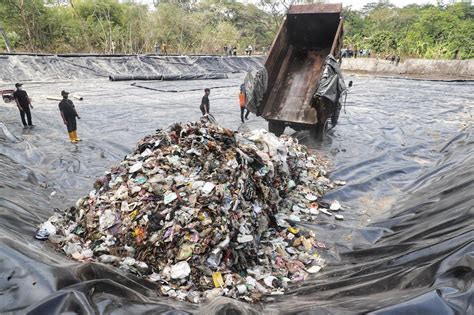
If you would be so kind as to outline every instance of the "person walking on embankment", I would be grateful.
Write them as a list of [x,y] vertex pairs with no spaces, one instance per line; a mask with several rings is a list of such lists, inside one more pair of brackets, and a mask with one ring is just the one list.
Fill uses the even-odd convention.
[[[24,127],[24,128],[33,127],[31,113],[30,108],[33,109],[33,106],[32,106],[28,95],[26,91],[22,89],[22,83],[16,83],[15,86],[16,90],[13,94],[14,99],[20,112],[20,115],[22,123]],[[25,116],[26,114],[27,121],[25,120]]]
[[71,143],[76,143],[82,140],[77,137],[77,131],[76,116],[79,120],[80,118],[75,108],[74,103],[68,98],[69,92],[63,90],[61,93],[63,100],[61,100],[58,106],[64,123],[67,127],[67,129]]

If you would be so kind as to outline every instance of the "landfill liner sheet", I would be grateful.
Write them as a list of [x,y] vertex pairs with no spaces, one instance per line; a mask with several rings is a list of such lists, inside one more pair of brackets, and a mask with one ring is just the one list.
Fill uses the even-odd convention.
[[[222,127],[247,132],[263,129],[266,121],[253,117],[241,126],[238,92],[245,75],[239,74],[222,80],[165,82],[109,82],[106,78],[86,81],[23,84],[33,100],[33,129],[22,129],[17,109],[12,104],[2,103],[0,109],[0,312],[24,314],[140,314],[144,313],[257,314],[264,313],[339,314],[367,313],[384,314],[473,314],[474,220],[474,144],[472,83],[433,82],[345,76],[355,82],[336,128],[328,131],[322,143],[312,143],[306,131],[292,134],[317,155],[326,156],[332,165],[327,176],[331,182],[347,182],[342,186],[335,186],[317,201],[329,208],[337,200],[342,209],[328,214],[319,211],[316,220],[302,220],[292,223],[290,231],[306,231],[308,237],[313,235],[321,256],[326,262],[319,272],[309,274],[303,281],[289,283],[283,295],[265,295],[253,302],[219,296],[193,303],[162,295],[162,284],[144,279],[135,273],[101,262],[76,262],[53,244],[34,239],[39,227],[50,217],[73,207],[80,198],[91,195],[97,180],[132,153],[139,140],[179,121],[199,121],[199,103],[206,85],[213,85],[210,96],[211,112]],[[46,100],[45,95],[58,94],[63,88],[79,92],[85,99],[74,103],[82,119],[78,121],[78,135],[84,140],[78,144],[70,144],[55,102]],[[134,212],[133,204],[124,205],[124,211]],[[227,279],[216,274],[214,278],[217,284]],[[172,190],[168,198],[183,197]],[[186,257],[189,247],[177,249]],[[344,220],[336,220],[335,214],[343,214]],[[12,83],[4,83],[2,89],[11,88]],[[271,277],[267,283],[278,286]],[[143,146],[138,152],[149,154]],[[141,236],[139,228],[134,235]]]
[[261,66],[262,56],[248,57],[196,56],[165,56],[147,55],[125,56],[97,56],[77,55],[61,56],[51,55],[35,56],[9,55],[0,57],[0,79],[8,81],[14,78],[19,81],[40,81],[63,80],[87,80],[99,78],[110,78],[110,80],[160,80],[182,80],[210,78],[223,78],[225,73],[245,72],[254,70]]

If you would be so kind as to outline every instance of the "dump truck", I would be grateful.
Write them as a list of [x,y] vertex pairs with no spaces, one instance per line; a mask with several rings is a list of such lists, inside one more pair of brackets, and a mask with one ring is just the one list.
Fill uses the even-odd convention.
[[282,134],[287,126],[297,130],[309,129],[313,137],[321,138],[327,127],[327,123],[329,119],[334,127],[337,122],[341,105],[341,100],[347,89],[340,71],[339,63],[342,44],[343,32],[342,4],[308,4],[306,5],[292,5],[289,9],[268,54],[264,68],[254,73],[249,73],[245,80],[245,92],[248,100],[247,108],[258,116],[265,118],[268,122],[268,130],[278,135]]

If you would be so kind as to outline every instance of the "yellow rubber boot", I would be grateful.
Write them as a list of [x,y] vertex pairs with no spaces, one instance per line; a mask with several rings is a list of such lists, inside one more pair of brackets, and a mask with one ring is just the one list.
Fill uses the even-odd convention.
[[71,143],[75,143],[78,141],[76,141],[74,136],[74,132],[68,132]]
[[80,140],[82,139],[78,138],[77,133],[77,131],[73,131],[73,135],[76,142],[82,141]]

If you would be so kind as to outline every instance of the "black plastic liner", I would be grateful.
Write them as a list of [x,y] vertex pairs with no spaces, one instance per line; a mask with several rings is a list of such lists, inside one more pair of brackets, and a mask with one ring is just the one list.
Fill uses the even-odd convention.
[[161,56],[147,55],[125,56],[94,56],[70,55],[66,56],[44,55],[29,56],[25,55],[4,55],[0,59],[0,80],[17,82],[24,81],[86,80],[127,76],[136,78],[132,80],[147,80],[147,78],[164,76],[177,79],[188,76],[191,78],[196,75],[199,79],[207,75],[209,79],[216,78],[225,73],[244,73],[260,68],[265,57],[257,56],[248,57],[244,56],[233,57],[213,56]]
[[226,79],[227,75],[224,73],[207,73],[205,74],[200,74],[168,75],[110,75],[109,78],[110,81],[123,81],[140,80],[144,81],[153,80],[172,81],[181,80],[194,80],[217,79]]
[[[306,132],[295,133],[299,140],[328,156],[334,163],[333,179],[346,180],[348,184],[325,196],[327,201],[338,199],[343,206],[345,220],[341,222],[322,215],[315,224],[300,223],[314,231],[318,240],[337,252],[336,256],[322,250],[321,254],[330,263],[322,272],[295,286],[285,296],[269,296],[264,303],[252,305],[224,298],[217,298],[198,306],[158,296],[156,285],[136,278],[117,269],[96,263],[79,264],[54,251],[52,245],[34,240],[36,226],[51,215],[54,208],[65,209],[90,190],[95,178],[120,161],[141,137],[176,121],[195,120],[200,118],[199,106],[203,87],[213,84],[222,88],[211,89],[211,112],[222,125],[235,129],[260,128],[266,126],[265,120],[253,117],[241,126],[238,95],[243,73],[222,80],[182,81],[151,81],[139,83],[152,89],[142,89],[124,82],[97,80],[24,85],[36,106],[33,112],[34,129],[23,131],[15,105],[2,103],[0,107],[0,119],[7,131],[0,130],[0,284],[0,312],[43,314],[78,313],[83,314],[202,313],[256,314],[263,313],[348,314],[372,312],[378,314],[473,314],[474,220],[474,143],[472,83],[429,82],[358,77],[351,78],[355,83],[348,97],[347,113],[341,112],[338,127],[328,132],[322,144],[311,143]],[[55,102],[40,96],[58,93],[63,89],[81,93],[85,101],[74,103],[82,118],[78,123],[78,134],[84,141],[79,145],[70,144]],[[11,84],[0,87],[7,90]]]
[[[340,253],[341,261],[335,266],[330,267],[325,273],[307,282],[301,287],[293,290],[290,294],[300,301],[291,311],[295,313],[309,309],[318,314],[339,314],[346,311],[357,312],[367,312],[372,311],[377,314],[473,314],[474,238],[474,146],[472,129],[460,134],[441,150],[445,155],[434,168],[416,180],[408,187],[405,196],[399,201],[385,218],[353,234],[354,249]],[[299,298],[312,293],[316,294],[314,300],[306,301]],[[284,306],[289,297],[277,299],[275,307],[280,303]]]

